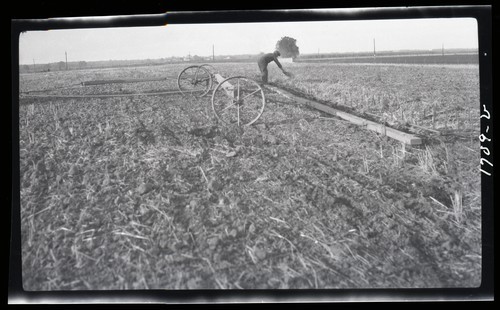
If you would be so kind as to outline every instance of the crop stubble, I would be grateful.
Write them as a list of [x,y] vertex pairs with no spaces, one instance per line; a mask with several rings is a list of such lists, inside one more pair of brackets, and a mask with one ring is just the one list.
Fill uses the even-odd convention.
[[[479,285],[481,272],[480,193],[478,166],[479,154],[466,149],[477,149],[478,143],[469,139],[429,143],[429,148],[402,149],[400,144],[350,124],[298,106],[269,92],[267,109],[257,124],[243,129],[216,126],[207,99],[197,100],[180,96],[75,100],[22,100],[20,107],[20,153],[23,283],[26,290],[184,288],[329,288],[402,287],[467,287]],[[478,106],[476,89],[468,83],[477,78],[476,70],[462,71],[460,75],[444,73],[438,68],[417,68],[307,65],[292,64],[297,80],[286,80],[270,70],[277,83],[314,95],[319,99],[338,103],[343,90],[359,103],[361,89],[371,92],[396,91],[416,108],[431,95],[445,107],[464,104],[458,98],[470,98],[470,106]],[[66,75],[68,85],[82,80],[123,77],[146,77],[168,75],[181,68],[163,66],[126,69],[83,70],[76,73],[56,73],[21,76],[21,89],[35,86],[51,88]],[[228,75],[245,72],[252,78],[256,70],[249,64],[222,64],[220,70]],[[451,210],[451,196],[458,188],[463,194],[463,218],[459,223]],[[167,86],[154,82],[130,86],[132,91],[160,89]],[[460,80],[432,86],[437,76]],[[92,92],[121,91],[116,85],[111,89],[95,87]],[[377,106],[361,100],[366,110],[379,111]],[[461,90],[451,99],[443,94],[452,92],[458,84]],[[433,166],[421,156],[425,150],[433,161]],[[399,104],[388,100],[387,106]]]

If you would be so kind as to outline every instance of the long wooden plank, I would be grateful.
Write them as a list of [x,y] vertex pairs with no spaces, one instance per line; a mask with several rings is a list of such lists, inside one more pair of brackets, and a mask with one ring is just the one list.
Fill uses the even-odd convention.
[[297,102],[321,111],[338,117],[357,125],[362,126],[368,129],[410,145],[420,145],[422,142],[421,138],[415,135],[402,132],[393,128],[385,126],[384,124],[377,123],[373,121],[367,120],[349,113],[341,111],[315,101],[301,97],[279,88],[271,86],[265,86]]
[[164,81],[169,79],[171,78],[167,78],[163,77],[164,78],[156,78],[136,79],[129,79],[99,80],[94,80],[82,82],[82,85],[86,86],[93,85],[117,84],[132,83],[144,82],[157,81]]
[[[118,94],[120,93],[112,94],[98,94],[76,95],[61,95],[39,94],[21,94],[19,98],[21,99],[28,98],[35,98],[58,99],[77,99],[100,98],[124,97],[143,96],[158,96],[174,94],[178,94],[183,93],[179,90],[170,90],[166,91],[154,92],[132,93],[128,93]],[[197,90],[193,92],[199,92],[203,90]]]

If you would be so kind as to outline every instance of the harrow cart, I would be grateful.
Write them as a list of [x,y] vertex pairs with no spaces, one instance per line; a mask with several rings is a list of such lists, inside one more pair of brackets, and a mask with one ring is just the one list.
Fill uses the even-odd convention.
[[[212,110],[219,121],[225,124],[236,124],[239,126],[250,125],[257,121],[264,111],[266,101],[264,92],[261,86],[255,81],[243,76],[236,76],[225,78],[220,74],[210,65],[189,66],[178,75],[178,86],[180,91],[184,94],[190,94],[197,97],[202,97],[212,91],[211,100]],[[214,83],[217,86],[213,87]]]

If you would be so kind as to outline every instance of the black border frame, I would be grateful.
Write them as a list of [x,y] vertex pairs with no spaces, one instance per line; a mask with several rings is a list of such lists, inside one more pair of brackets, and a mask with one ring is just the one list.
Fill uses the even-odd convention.
[[[296,7],[291,10],[277,9],[232,10],[221,6],[216,10],[190,11],[181,8],[177,11],[162,13],[159,5],[153,6],[151,10],[136,11],[139,15],[125,11],[104,11],[96,14],[95,8],[75,14],[68,10],[55,11],[54,7],[42,1],[42,6],[54,15],[48,15],[42,10],[38,12],[38,17],[33,19],[37,13],[29,12],[11,16],[11,96],[11,186],[10,190],[11,204],[11,218],[8,293],[8,303],[84,303],[161,303],[174,304],[221,303],[346,302],[424,301],[486,301],[494,299],[493,194],[494,169],[490,178],[482,174],[482,232],[483,236],[482,251],[482,285],[476,288],[424,289],[352,289],[330,290],[174,290],[76,291],[30,292],[23,290],[22,285],[20,228],[19,141],[18,119],[19,35],[22,31],[75,28],[157,26],[166,24],[263,22],[351,20],[472,17],[476,19],[478,24],[480,79],[480,101],[494,117],[493,105],[492,18],[492,6],[486,5],[452,6],[420,6],[410,7],[394,4],[398,7],[381,7],[365,9],[357,6],[336,7],[326,11],[310,10]],[[489,138],[493,133],[493,119],[489,120],[481,118],[481,133],[489,126]],[[494,156],[492,140],[487,146]],[[92,19],[80,18],[83,16],[96,16]],[[69,19],[56,16],[74,16]],[[116,15],[113,17],[97,17],[106,15]],[[90,7],[94,1],[86,2]],[[351,7],[352,11],[342,10]],[[322,8],[310,6],[311,9]]]

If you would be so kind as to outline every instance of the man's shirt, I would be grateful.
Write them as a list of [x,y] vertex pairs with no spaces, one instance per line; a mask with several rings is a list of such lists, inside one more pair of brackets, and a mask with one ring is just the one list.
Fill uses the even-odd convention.
[[274,53],[267,53],[269,54],[264,54],[264,55],[260,57],[258,62],[266,65],[273,61],[275,62],[280,69],[282,69],[282,66],[278,60],[277,57],[275,57]]

